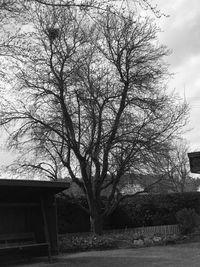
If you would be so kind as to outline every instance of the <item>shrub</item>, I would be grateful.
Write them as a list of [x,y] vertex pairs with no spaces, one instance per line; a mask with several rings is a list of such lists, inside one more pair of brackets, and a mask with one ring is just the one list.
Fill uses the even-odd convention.
[[196,213],[194,209],[190,209],[184,208],[176,213],[177,222],[179,223],[180,227],[182,233],[185,234],[191,233],[194,229],[195,227],[199,225],[200,218],[198,214]]

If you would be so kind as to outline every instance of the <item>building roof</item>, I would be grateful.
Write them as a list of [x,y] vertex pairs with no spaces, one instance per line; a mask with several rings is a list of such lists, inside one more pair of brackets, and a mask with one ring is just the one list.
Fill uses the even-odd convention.
[[26,198],[32,197],[36,198],[41,196],[45,194],[49,194],[54,195],[68,188],[69,188],[69,183],[65,182],[55,181],[46,181],[30,180],[10,179],[0,179],[0,200],[3,199],[8,198],[12,198],[16,197],[25,199]]

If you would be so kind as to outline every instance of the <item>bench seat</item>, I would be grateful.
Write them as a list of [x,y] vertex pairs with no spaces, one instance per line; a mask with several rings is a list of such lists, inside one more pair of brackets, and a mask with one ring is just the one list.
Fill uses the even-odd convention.
[[29,258],[36,253],[41,253],[39,252],[44,251],[48,254],[49,260],[51,256],[49,253],[49,244],[45,242],[41,243],[37,243],[35,239],[34,233],[16,233],[14,234],[1,234],[0,237],[0,255],[4,255],[10,253],[22,253],[27,254]]

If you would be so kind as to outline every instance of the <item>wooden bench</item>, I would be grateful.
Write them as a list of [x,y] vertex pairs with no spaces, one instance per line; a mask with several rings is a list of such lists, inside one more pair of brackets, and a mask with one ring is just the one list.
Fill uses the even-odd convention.
[[23,252],[28,255],[28,258],[31,258],[32,255],[42,250],[46,250],[48,254],[49,261],[51,261],[51,255],[50,250],[49,243],[43,242],[45,243],[38,243],[36,242],[34,233],[30,232],[31,233],[26,232],[28,233],[21,233],[5,234],[1,234],[0,237],[0,253],[1,255],[7,253],[7,254],[13,252],[22,254]]

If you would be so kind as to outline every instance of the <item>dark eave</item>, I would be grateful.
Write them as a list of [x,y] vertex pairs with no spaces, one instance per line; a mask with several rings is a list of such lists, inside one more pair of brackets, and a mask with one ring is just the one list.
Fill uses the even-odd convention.
[[0,179],[0,188],[1,186],[12,187],[33,187],[50,188],[61,189],[61,191],[66,189],[69,187],[69,183],[65,182],[55,181],[46,181],[30,180],[12,179]]
[[200,157],[200,152],[198,151],[196,152],[192,152],[188,153],[188,157],[191,158],[193,158]]
[[26,198],[33,197],[35,198],[40,197],[47,194],[54,195],[65,190],[69,188],[69,183],[65,182],[55,181],[42,181],[30,180],[10,179],[0,179],[0,200],[3,199],[8,198],[12,198],[14,199],[15,197],[20,198]]

